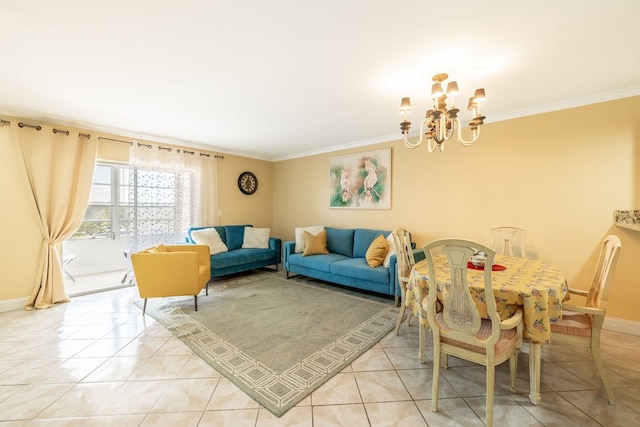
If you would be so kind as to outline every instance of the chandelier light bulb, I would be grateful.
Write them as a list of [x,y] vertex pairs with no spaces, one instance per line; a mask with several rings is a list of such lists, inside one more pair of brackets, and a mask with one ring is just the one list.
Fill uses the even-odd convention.
[[435,99],[439,98],[444,95],[443,89],[441,84],[442,83],[438,82],[432,85],[431,96],[431,98],[435,100]]

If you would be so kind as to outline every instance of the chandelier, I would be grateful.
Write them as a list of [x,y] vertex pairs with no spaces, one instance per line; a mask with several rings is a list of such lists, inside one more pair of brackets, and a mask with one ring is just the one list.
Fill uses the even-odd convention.
[[[433,152],[437,147],[444,152],[444,143],[456,135],[459,142],[464,146],[470,146],[477,140],[480,134],[480,127],[484,122],[485,117],[480,114],[480,105],[485,99],[485,92],[483,88],[477,89],[473,97],[469,99],[468,108],[473,114],[473,118],[469,125],[472,132],[472,139],[468,141],[462,137],[462,126],[458,116],[459,110],[455,105],[454,97],[458,92],[457,82],[453,81],[448,83],[446,93],[443,89],[442,83],[448,79],[447,73],[439,73],[432,77],[433,82],[431,96],[433,103],[433,109],[428,110],[425,117],[420,126],[420,139],[415,143],[410,142],[408,135],[412,123],[406,120],[411,107],[409,97],[402,98],[400,111],[404,114],[404,121],[399,125],[404,136],[404,142],[406,146],[413,149],[421,145],[424,136],[426,138],[429,152]],[[447,107],[447,101],[451,103]]]

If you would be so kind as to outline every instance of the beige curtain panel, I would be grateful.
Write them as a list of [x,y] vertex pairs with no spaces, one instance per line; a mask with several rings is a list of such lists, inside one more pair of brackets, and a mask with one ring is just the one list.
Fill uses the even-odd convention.
[[91,138],[86,135],[81,135],[78,129],[67,128],[63,131],[43,124],[39,130],[29,126],[20,127],[18,121],[11,120],[12,140],[25,171],[24,180],[27,189],[33,196],[33,206],[42,234],[41,254],[36,267],[38,271],[33,291],[25,307],[26,309],[47,308],[57,303],[69,301],[64,288],[63,273],[61,261],[61,244],[65,239],[73,234],[81,222],[87,206],[96,162],[97,146],[97,138]]

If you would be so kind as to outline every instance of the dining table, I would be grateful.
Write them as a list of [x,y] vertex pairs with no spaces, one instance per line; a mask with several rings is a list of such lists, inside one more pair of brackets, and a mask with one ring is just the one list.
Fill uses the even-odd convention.
[[[545,261],[509,256],[496,255],[491,277],[494,296],[501,320],[511,317],[520,307],[523,312],[523,329],[524,337],[529,343],[530,402],[537,406],[541,400],[540,391],[541,357],[542,346],[552,341],[550,324],[558,320],[562,313],[562,303],[569,295],[565,275],[556,265]],[[420,296],[427,298],[428,290],[429,270],[427,260],[423,260],[416,263],[412,268],[406,294],[406,306],[419,320],[423,326],[428,327],[428,320],[426,316],[426,301],[419,301]],[[484,279],[483,270],[469,264],[468,273],[468,283],[481,316],[488,317],[484,295]],[[434,256],[434,264],[439,280],[437,289],[440,299],[450,277],[449,266],[444,254]],[[421,362],[427,361],[421,344],[420,356]]]

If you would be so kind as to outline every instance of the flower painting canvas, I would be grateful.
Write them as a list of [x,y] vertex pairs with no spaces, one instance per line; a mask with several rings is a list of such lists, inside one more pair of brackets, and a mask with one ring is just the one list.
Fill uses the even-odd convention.
[[383,149],[331,158],[330,163],[330,208],[338,208],[381,209],[391,209],[391,148]]

